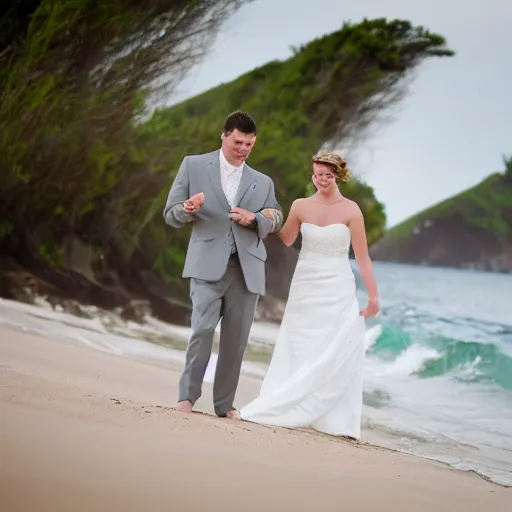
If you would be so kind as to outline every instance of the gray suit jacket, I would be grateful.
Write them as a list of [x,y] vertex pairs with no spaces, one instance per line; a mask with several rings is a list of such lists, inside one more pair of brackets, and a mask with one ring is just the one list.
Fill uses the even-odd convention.
[[[232,221],[229,216],[230,208],[222,187],[220,173],[219,150],[207,154],[188,156],[183,160],[178,173],[171,187],[163,213],[166,223],[175,228],[180,228],[188,222],[192,222],[193,226],[182,276],[211,281],[218,281],[224,275],[232,250],[232,244],[234,240],[247,287],[250,292],[265,295],[265,274],[266,248],[262,241],[267,235],[278,230],[282,222],[282,210],[275,197],[274,184],[270,178],[245,164],[236,198],[235,205],[255,213],[257,222],[251,227],[243,227]],[[206,200],[198,213],[188,213],[184,211],[183,204],[188,198],[202,191]],[[273,223],[261,212],[266,209],[276,210],[278,221]]]

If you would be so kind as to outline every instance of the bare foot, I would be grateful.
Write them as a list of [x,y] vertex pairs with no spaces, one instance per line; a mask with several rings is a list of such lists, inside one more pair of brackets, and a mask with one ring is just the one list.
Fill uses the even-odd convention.
[[240,420],[242,419],[240,414],[238,410],[231,410],[226,413],[226,418],[233,420]]
[[193,408],[191,402],[187,400],[178,402],[175,408],[175,410],[181,412],[191,413]]

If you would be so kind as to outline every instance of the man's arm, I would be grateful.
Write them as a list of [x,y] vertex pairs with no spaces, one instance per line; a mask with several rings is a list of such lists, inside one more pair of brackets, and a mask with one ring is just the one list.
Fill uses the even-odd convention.
[[275,193],[273,181],[270,179],[271,186],[263,208],[258,212],[255,213],[255,219],[253,223],[252,222],[254,229],[257,229],[259,238],[263,239],[270,234],[278,232],[281,229],[283,221],[283,216],[282,209],[275,197]]
[[187,157],[185,157],[181,164],[177,175],[171,187],[163,213],[164,218],[167,224],[176,228],[181,228],[188,222],[196,220],[196,216],[192,213],[186,212],[184,208],[184,203],[190,198],[189,182],[189,178],[187,166]]

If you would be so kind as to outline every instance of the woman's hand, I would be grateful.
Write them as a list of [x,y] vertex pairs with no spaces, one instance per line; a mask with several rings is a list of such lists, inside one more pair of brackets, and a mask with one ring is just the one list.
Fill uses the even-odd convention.
[[364,317],[365,318],[370,318],[375,316],[379,313],[380,309],[379,302],[377,297],[370,297],[368,300],[367,306],[362,310],[361,309],[360,315]]

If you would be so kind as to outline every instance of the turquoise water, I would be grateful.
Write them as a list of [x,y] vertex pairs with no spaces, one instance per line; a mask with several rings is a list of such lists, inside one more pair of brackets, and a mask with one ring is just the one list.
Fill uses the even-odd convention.
[[[482,383],[494,383],[506,389],[512,389],[512,358],[503,352],[499,340],[496,344],[489,342],[467,341],[441,335],[434,332],[423,333],[412,336],[407,333],[398,322],[391,320],[384,325],[382,334],[377,343],[370,352],[385,360],[396,359],[406,348],[416,344],[434,349],[438,355],[434,358],[427,361],[413,374],[420,378],[427,378],[453,373],[464,368],[473,370],[458,378],[467,382]],[[510,331],[504,326],[500,333],[505,338],[510,335]],[[489,340],[495,333],[489,332]],[[487,326],[483,325],[479,327],[483,330]],[[459,330],[464,331],[464,324]]]
[[377,440],[382,435],[385,445],[447,462],[459,468],[475,471],[499,483],[512,486],[512,276],[478,272],[376,263],[375,267],[382,303],[382,314],[378,321],[382,329],[381,335],[368,350],[365,371],[365,423]]

